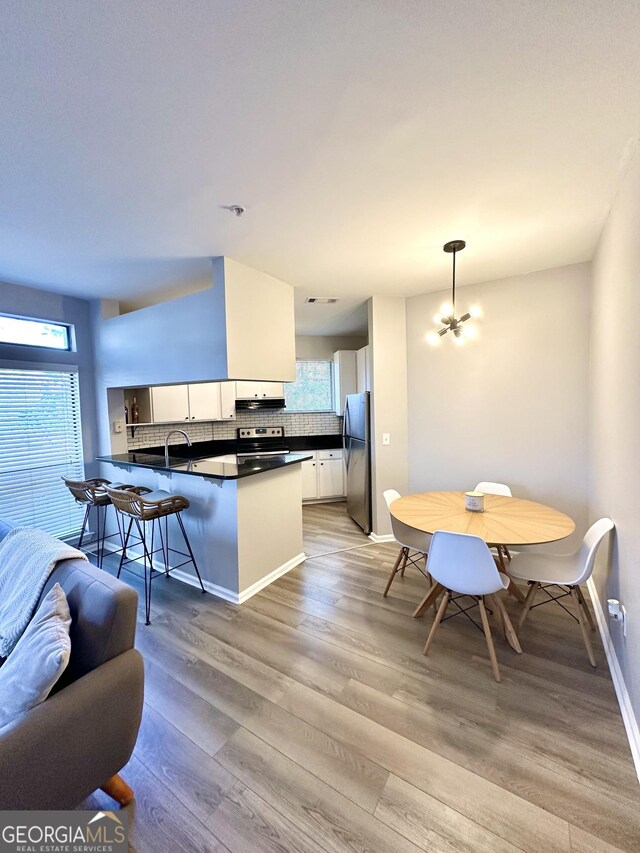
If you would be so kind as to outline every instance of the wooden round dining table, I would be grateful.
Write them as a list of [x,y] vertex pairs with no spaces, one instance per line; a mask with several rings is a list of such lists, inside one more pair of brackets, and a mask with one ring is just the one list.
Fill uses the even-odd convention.
[[[501,495],[484,494],[484,512],[470,512],[465,509],[465,492],[446,491],[419,493],[400,497],[389,506],[391,515],[404,524],[417,530],[432,534],[439,530],[478,536],[490,545],[512,547],[540,544],[561,540],[572,534],[575,529],[575,523],[569,516],[553,508],[533,501]],[[413,615],[420,616],[432,602],[429,591]],[[512,583],[514,593],[520,593]]]

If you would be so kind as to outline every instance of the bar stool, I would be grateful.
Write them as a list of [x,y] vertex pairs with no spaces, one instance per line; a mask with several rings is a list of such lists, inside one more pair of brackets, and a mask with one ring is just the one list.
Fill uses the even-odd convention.
[[119,535],[121,544],[124,544],[123,530],[120,525],[120,520],[117,512],[115,512],[118,529],[118,533],[106,535],[107,508],[112,504],[105,487],[109,485],[121,488],[126,488],[125,484],[116,484],[102,478],[92,478],[82,481],[75,481],[62,477],[65,484],[73,496],[76,502],[85,506],[85,512],[78,545],[81,550],[84,537],[87,532],[92,509],[96,520],[96,535],[95,540],[97,547],[96,557],[98,561],[98,567],[102,568],[105,540]]
[[[117,574],[118,578],[124,565],[138,560],[139,558],[128,558],[125,553],[134,524],[143,549],[145,595],[145,624],[150,625],[151,591],[151,582],[159,573],[169,577],[170,570],[179,568],[189,563],[193,564],[202,592],[206,592],[181,516],[182,511],[189,508],[190,502],[185,496],[174,495],[162,490],[152,490],[143,486],[117,489],[112,486],[105,486],[106,490],[116,511],[129,519],[124,538],[123,549]],[[168,521],[169,516],[175,516],[183,537],[188,553],[170,547]],[[153,566],[153,558],[155,553],[162,553],[163,557],[164,570],[160,571]],[[177,565],[169,566],[169,552],[188,558]],[[161,547],[154,548],[154,539],[156,532],[156,523]],[[122,529],[126,524],[126,519],[122,519]],[[151,525],[149,537],[147,524]],[[162,520],[164,518],[164,534]]]

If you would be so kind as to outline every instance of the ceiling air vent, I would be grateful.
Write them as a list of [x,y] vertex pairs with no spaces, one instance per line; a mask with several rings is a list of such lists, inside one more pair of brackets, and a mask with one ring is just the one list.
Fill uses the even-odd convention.
[[337,303],[340,299],[333,297],[319,296],[315,297],[306,297],[306,303],[314,304],[332,304]]

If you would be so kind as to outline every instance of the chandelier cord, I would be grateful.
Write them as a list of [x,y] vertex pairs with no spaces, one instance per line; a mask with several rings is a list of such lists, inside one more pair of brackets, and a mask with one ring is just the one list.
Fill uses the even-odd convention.
[[452,292],[452,303],[453,311],[452,316],[455,317],[455,304],[456,306],[455,297],[455,293],[456,271],[456,252],[454,249],[453,256],[453,269]]

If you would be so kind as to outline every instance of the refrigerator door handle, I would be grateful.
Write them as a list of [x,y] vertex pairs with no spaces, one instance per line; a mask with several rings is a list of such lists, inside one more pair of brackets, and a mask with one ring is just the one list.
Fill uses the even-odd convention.
[[349,463],[349,450],[346,438],[346,409],[345,411],[345,415],[343,418],[342,439],[343,449],[345,456],[345,467],[348,471]]

